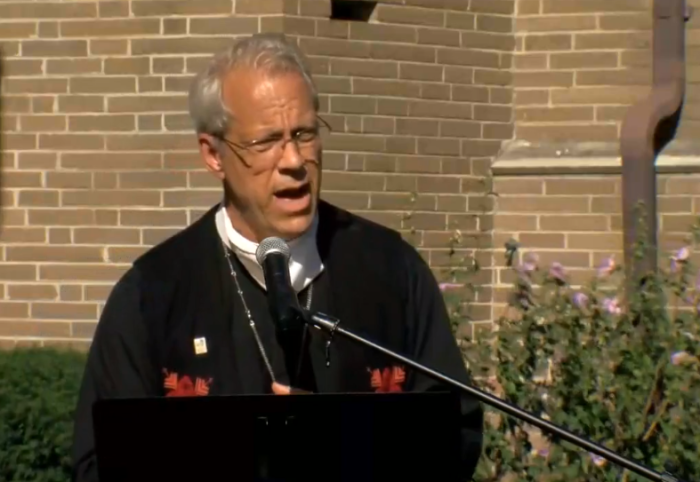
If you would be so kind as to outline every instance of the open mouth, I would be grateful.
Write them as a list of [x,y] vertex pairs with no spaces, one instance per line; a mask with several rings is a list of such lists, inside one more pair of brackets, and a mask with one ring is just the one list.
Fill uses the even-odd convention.
[[276,192],[274,194],[275,197],[282,200],[296,200],[301,199],[310,194],[310,186],[308,183],[301,186],[294,188],[283,189]]

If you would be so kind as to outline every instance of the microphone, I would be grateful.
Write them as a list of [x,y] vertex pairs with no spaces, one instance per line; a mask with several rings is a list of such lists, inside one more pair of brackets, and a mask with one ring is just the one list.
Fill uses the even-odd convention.
[[289,270],[290,249],[283,239],[275,237],[268,237],[261,242],[256,251],[256,258],[263,270],[267,293],[268,305],[273,321],[280,330],[285,331],[295,327],[299,322],[299,318],[303,313],[296,294],[292,287]]

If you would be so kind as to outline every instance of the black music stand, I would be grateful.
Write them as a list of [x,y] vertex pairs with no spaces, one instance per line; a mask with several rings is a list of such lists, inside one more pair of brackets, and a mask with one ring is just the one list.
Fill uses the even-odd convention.
[[147,481],[314,481],[431,480],[446,482],[459,480],[460,438],[460,403],[458,393],[417,393],[373,394],[323,394],[282,396],[258,395],[170,398],[126,399],[98,401],[93,408],[95,438],[100,482]]

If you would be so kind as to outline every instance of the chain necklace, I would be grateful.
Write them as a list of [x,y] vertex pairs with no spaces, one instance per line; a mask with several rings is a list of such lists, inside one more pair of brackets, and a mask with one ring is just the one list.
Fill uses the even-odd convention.
[[[224,251],[230,270],[231,275],[235,283],[237,292],[240,298],[250,326],[260,353],[262,357],[268,372],[273,382],[275,382],[276,378],[269,358],[260,338],[255,321],[247,304],[242,290],[239,283],[231,258],[230,250],[229,250],[224,243]],[[308,290],[305,309],[309,310],[311,305],[313,290],[313,284],[310,284]],[[306,328],[304,331],[304,338],[306,335]]]

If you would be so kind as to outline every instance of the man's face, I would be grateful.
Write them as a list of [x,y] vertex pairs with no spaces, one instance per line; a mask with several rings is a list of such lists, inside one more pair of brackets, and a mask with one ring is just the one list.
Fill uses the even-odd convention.
[[278,236],[288,240],[303,234],[312,222],[318,203],[321,173],[321,144],[318,119],[310,91],[302,76],[296,73],[272,75],[250,69],[237,69],[223,79],[223,100],[235,117],[217,152],[200,137],[203,156],[209,169],[224,182],[230,202],[228,212],[234,226],[243,236],[257,242],[269,236]]

